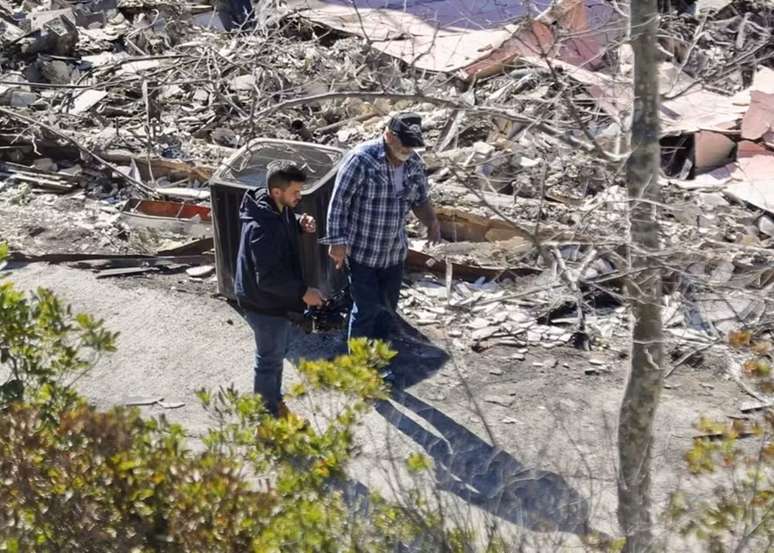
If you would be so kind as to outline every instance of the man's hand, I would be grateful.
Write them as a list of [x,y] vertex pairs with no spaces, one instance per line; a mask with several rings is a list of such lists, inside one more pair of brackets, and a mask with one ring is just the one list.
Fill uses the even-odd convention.
[[428,240],[430,244],[436,244],[441,242],[441,229],[439,221],[436,218],[433,223],[428,227]]
[[309,287],[306,291],[302,299],[304,303],[311,307],[318,307],[322,305],[325,301],[325,299],[321,292],[318,289]]
[[347,245],[331,245],[329,248],[329,256],[335,263],[336,269],[341,269],[344,263],[347,253]]
[[441,242],[441,233],[440,224],[430,201],[428,200],[422,204],[414,207],[412,210],[414,214],[428,230],[427,238],[430,244],[435,244]]
[[299,223],[303,231],[307,233],[314,234],[316,231],[316,223],[315,219],[311,215],[304,213],[299,220]]

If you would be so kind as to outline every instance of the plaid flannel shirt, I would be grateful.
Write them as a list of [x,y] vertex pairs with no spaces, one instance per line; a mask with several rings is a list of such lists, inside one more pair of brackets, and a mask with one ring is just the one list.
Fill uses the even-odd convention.
[[358,263],[375,268],[385,268],[401,263],[406,259],[408,248],[405,223],[409,210],[426,202],[428,198],[428,189],[423,162],[418,154],[413,154],[404,164],[402,189],[395,186],[390,175],[384,141],[380,138],[359,145],[347,155],[338,172],[327,216],[327,244],[349,246],[349,257]]

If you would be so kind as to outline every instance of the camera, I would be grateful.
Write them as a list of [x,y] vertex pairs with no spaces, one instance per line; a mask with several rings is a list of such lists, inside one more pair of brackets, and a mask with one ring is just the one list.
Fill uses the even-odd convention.
[[303,324],[304,330],[309,333],[325,332],[344,328],[352,302],[349,292],[349,287],[346,287],[335,294],[322,305],[318,307],[309,307],[304,311]]

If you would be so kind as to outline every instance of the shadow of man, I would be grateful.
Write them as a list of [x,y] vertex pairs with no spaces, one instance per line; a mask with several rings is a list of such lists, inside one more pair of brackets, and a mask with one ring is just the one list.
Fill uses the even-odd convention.
[[411,410],[432,425],[440,435],[430,432],[398,409],[389,401],[381,401],[374,407],[389,422],[423,448],[434,461],[437,481],[439,487],[488,512],[512,523],[531,530],[543,532],[558,531],[586,535],[590,531],[588,502],[558,474],[526,467],[508,453],[485,442],[473,433],[433,407],[404,391],[395,391],[392,398],[395,402]]
[[[398,316],[398,327],[390,344],[399,353],[390,366],[397,378],[392,388],[391,400],[427,421],[438,433],[428,431],[389,401],[376,401],[375,408],[386,420],[421,446],[434,461],[438,486],[489,513],[530,530],[544,532],[560,531],[585,536],[590,533],[588,502],[558,474],[527,467],[508,453],[487,443],[449,417],[403,389],[427,378],[443,366],[450,356]],[[334,479],[330,484],[341,491],[352,515],[369,512],[368,488],[358,481]],[[299,350],[314,351],[326,358],[346,352],[346,341],[338,336],[307,335],[302,341],[295,343]]]
[[[395,324],[388,343],[397,354],[390,363],[389,368],[392,374],[390,385],[392,389],[403,389],[414,385],[428,378],[441,369],[449,358],[448,353],[437,346],[424,335],[395,313],[394,318]],[[300,358],[334,360],[337,356],[347,354],[348,350],[346,332],[305,333],[297,326],[293,326],[293,335],[290,341],[288,359],[296,365]]]
[[442,368],[449,358],[448,353],[437,346],[428,338],[399,315],[394,314],[395,323],[390,342],[392,349],[398,353],[391,362],[389,367],[394,376],[391,385],[393,390],[408,388],[428,378]]

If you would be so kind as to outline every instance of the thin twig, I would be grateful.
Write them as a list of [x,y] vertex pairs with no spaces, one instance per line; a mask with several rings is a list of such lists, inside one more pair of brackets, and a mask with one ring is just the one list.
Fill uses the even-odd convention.
[[516,113],[511,110],[489,106],[472,106],[456,101],[439,98],[422,94],[399,94],[382,92],[340,91],[302,97],[286,100],[264,109],[255,114],[255,118],[259,119],[277,111],[296,106],[338,99],[355,98],[401,100],[406,100],[431,103],[453,109],[464,109],[468,114],[494,116],[531,125],[575,148],[581,148],[587,151],[599,153],[605,162],[620,163],[622,156],[603,151],[600,152],[599,147],[576,138],[567,132],[560,130],[545,123],[537,121],[533,118]]

